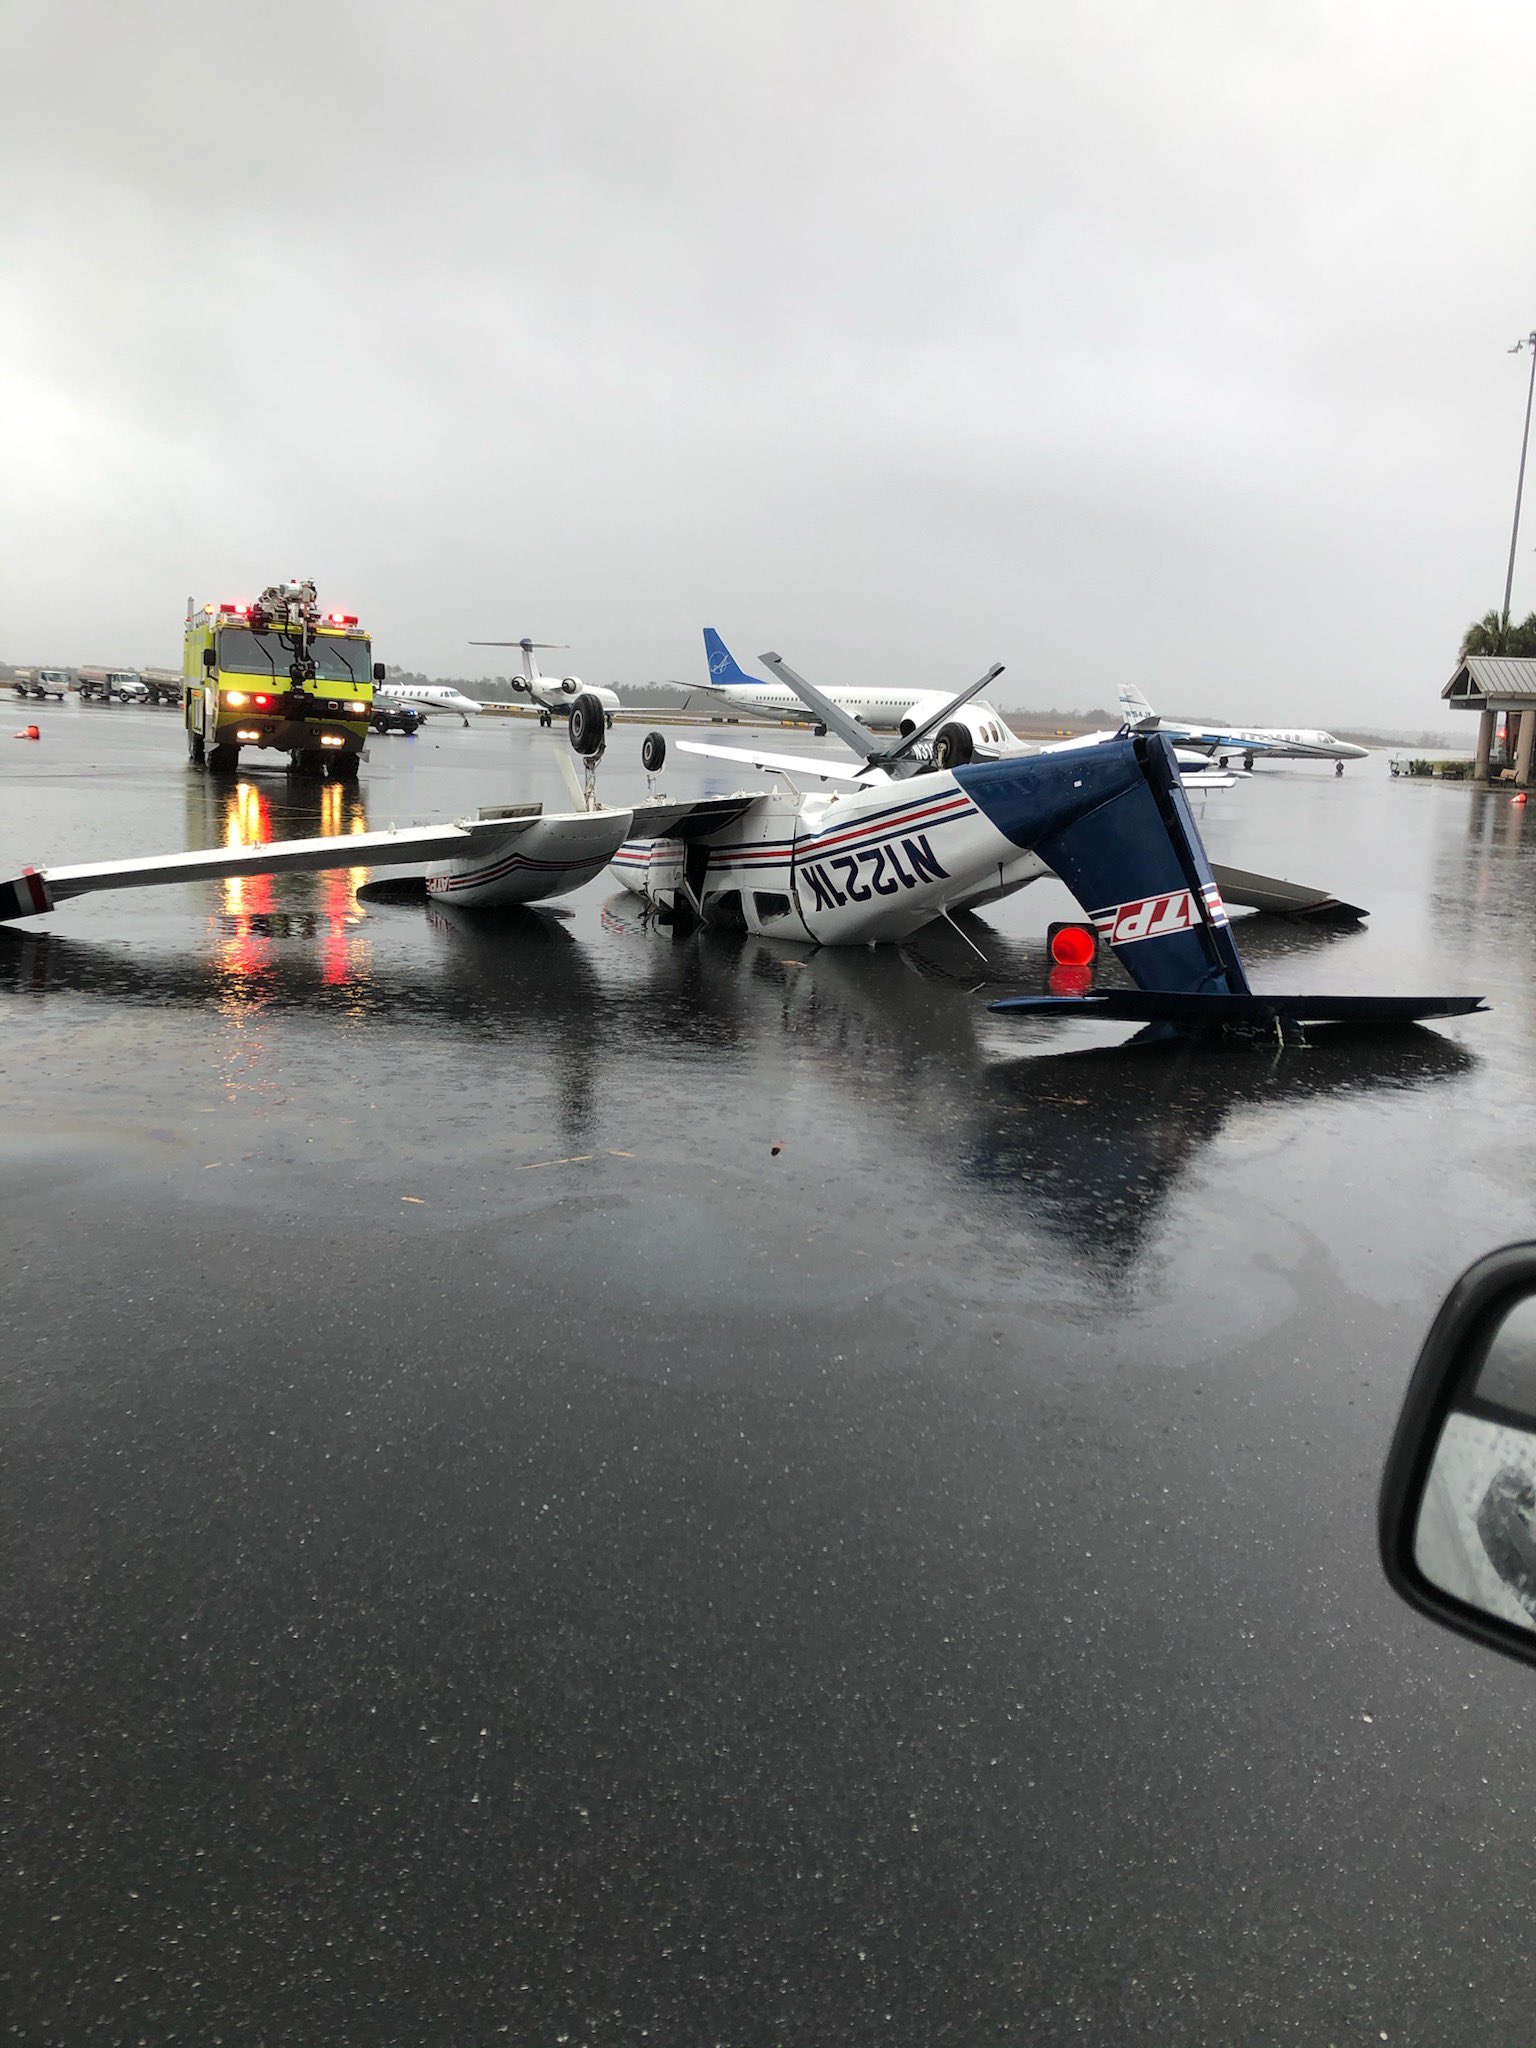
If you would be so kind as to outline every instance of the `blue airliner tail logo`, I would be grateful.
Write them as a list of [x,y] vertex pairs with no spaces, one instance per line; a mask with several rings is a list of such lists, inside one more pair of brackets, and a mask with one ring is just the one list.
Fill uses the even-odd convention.
[[703,631],[710,686],[730,686],[753,683],[755,679],[747,675],[741,668],[714,628],[706,627]]

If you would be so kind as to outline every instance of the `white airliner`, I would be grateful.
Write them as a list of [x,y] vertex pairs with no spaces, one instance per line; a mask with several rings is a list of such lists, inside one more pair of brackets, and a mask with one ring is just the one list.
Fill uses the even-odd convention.
[[1210,728],[1181,723],[1158,715],[1134,685],[1124,685],[1119,692],[1119,706],[1126,725],[1134,729],[1156,729],[1181,745],[1221,759],[1241,755],[1249,768],[1255,756],[1332,759],[1341,765],[1346,760],[1368,758],[1368,748],[1341,741],[1325,730],[1232,727]]
[[556,715],[568,719],[575,699],[583,694],[596,698],[603,708],[606,725],[612,727],[614,713],[621,707],[616,692],[603,687],[585,684],[576,676],[548,677],[541,674],[536,659],[536,650],[555,650],[561,643],[536,643],[527,637],[516,641],[472,641],[468,644],[487,647],[517,647],[521,652],[521,673],[509,680],[514,693],[528,696],[538,708],[541,725],[549,727]]
[[425,711],[450,710],[460,714],[465,726],[469,724],[469,714],[483,711],[482,702],[467,697],[452,686],[433,684],[414,685],[387,681],[375,686],[375,699],[415,706]]

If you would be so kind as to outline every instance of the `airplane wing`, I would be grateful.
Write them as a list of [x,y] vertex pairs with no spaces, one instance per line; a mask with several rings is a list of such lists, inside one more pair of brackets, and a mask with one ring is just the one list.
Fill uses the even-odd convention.
[[1188,748],[1208,755],[1217,751],[1246,754],[1255,756],[1272,753],[1294,754],[1298,752],[1313,753],[1321,750],[1295,746],[1289,742],[1239,738],[1229,734],[1201,729],[1172,728],[1165,723],[1161,728],[1179,749]]
[[678,740],[675,744],[678,750],[718,759],[743,762],[761,770],[776,770],[826,781],[841,781],[853,784],[866,784],[888,780],[884,772],[860,768],[849,762],[834,762],[822,756],[807,756],[729,747],[712,744]]
[[462,822],[395,831],[337,835],[89,863],[24,869],[20,878],[0,878],[0,920],[42,914],[68,898],[103,890],[146,887],[243,875],[413,864],[471,855],[489,841],[498,845],[539,822],[540,805],[504,807],[501,814]]

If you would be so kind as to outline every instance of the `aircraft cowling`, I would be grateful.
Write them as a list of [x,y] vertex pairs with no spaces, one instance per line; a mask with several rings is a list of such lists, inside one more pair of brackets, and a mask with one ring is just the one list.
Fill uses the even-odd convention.
[[579,678],[572,676],[566,676],[560,680],[560,688],[563,693],[573,697],[579,693],[582,686]]

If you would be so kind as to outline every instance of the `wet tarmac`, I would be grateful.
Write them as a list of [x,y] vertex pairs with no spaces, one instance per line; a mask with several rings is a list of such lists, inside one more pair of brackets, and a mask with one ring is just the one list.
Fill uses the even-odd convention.
[[[1373,1555],[1374,1484],[1427,1317],[1466,1260],[1536,1228],[1536,814],[1458,787],[1390,783],[1382,757],[1355,768],[1275,767],[1201,805],[1215,857],[1321,884],[1373,910],[1360,932],[1242,931],[1256,984],[1273,988],[1487,993],[1494,1010],[1441,1028],[1267,1056],[1117,1050],[1123,1030],[1004,1023],[983,996],[1042,986],[1042,932],[1067,899],[1043,884],[968,927],[901,953],[834,953],[657,929],[600,885],[552,915],[471,916],[357,900],[358,871],[84,899],[0,939],[8,1635],[6,2038],[32,2043],[615,2044],[1528,2043],[1536,1969],[1536,1677],[1434,1630],[1390,1595]],[[556,739],[525,726],[375,739],[357,792],[253,774],[231,792],[187,771],[171,712],[30,706],[42,743],[0,742],[0,869],[428,817],[535,796],[566,809]],[[618,729],[603,784],[612,801],[641,791],[637,728]],[[757,781],[673,754],[666,787]]]

